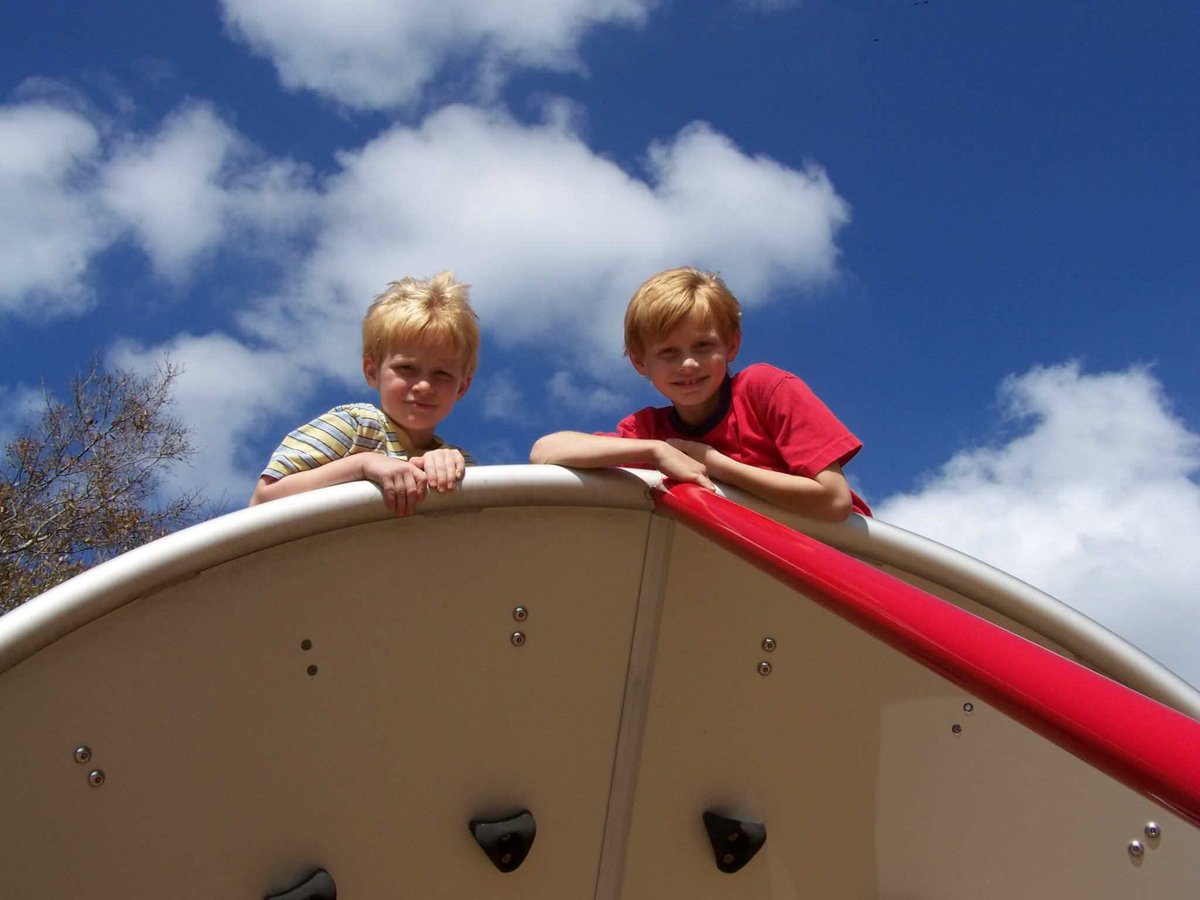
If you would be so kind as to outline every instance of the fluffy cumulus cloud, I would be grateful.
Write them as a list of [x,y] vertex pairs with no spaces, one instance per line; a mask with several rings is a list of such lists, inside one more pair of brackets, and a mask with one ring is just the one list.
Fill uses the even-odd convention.
[[305,227],[312,200],[305,169],[286,160],[260,160],[251,146],[206,104],[188,104],[167,119],[156,133],[148,136],[130,136],[121,142],[104,168],[100,192],[104,204],[129,229],[161,275],[173,281],[184,280],[193,264],[205,253],[252,235],[277,249],[282,245],[269,239]]
[[619,352],[621,312],[631,290],[647,273],[687,260],[723,270],[748,297],[780,285],[812,285],[828,279],[836,269],[836,232],[847,220],[847,206],[820,169],[793,170],[769,159],[749,156],[707,126],[695,125],[652,148],[650,170],[639,177],[594,152],[576,134],[558,122],[529,126],[496,112],[456,105],[433,114],[418,126],[393,128],[358,150],[341,155],[341,172],[327,181],[319,240],[285,302],[255,312],[264,339],[300,314],[319,323],[322,335],[330,318],[356,319],[366,298],[401,273],[429,273],[451,265],[476,287],[473,296],[487,334],[506,343],[552,338],[551,351],[577,351],[577,366],[584,369],[596,351]]
[[1000,393],[1008,423],[1022,429],[1018,436],[995,445],[959,452],[916,492],[888,499],[875,510],[881,518],[936,539],[1002,568],[1062,599],[1147,650],[1194,684],[1200,684],[1200,668],[1195,653],[1200,637],[1195,610],[1200,561],[1194,545],[1200,529],[1200,437],[1173,414],[1156,379],[1147,368],[1097,374],[1084,373],[1076,363],[1036,369],[1005,381]]
[[358,0],[221,0],[225,19],[232,32],[273,62],[285,86],[315,90],[351,107],[366,109],[410,105],[437,76],[467,68],[477,86],[496,85],[510,68],[521,67],[561,70],[579,67],[576,51],[583,32],[597,24],[640,24],[658,0]]
[[291,240],[311,227],[314,196],[307,170],[287,160],[265,159],[206,104],[187,104],[149,133],[132,132],[68,106],[38,100],[0,107],[0,311],[31,318],[51,318],[82,312],[95,300],[89,273],[99,255],[126,237],[143,250],[155,271],[168,280],[183,281],[200,258],[222,247],[279,256],[288,254]]
[[48,318],[85,310],[93,298],[87,275],[93,256],[110,242],[114,226],[94,196],[95,171],[100,159],[101,133],[82,113],[41,102],[29,102],[0,107],[0,313]]

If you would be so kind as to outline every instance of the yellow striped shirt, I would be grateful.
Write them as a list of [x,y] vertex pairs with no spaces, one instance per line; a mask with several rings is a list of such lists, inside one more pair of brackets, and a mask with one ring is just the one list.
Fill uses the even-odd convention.
[[[420,456],[426,451],[417,451],[406,432],[373,404],[353,403],[339,406],[289,433],[273,453],[261,475],[276,479],[301,471],[312,469],[348,455],[366,452],[378,452],[394,458],[408,459]],[[449,447],[441,438],[435,435],[433,449]],[[475,460],[459,447],[469,465],[475,465]]]

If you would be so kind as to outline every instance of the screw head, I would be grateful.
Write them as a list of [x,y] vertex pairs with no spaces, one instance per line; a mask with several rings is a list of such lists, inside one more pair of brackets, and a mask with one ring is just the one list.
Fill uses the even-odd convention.
[[74,758],[77,763],[83,764],[89,762],[92,757],[92,751],[87,745],[81,745],[74,750]]
[[514,608],[512,615],[514,619],[519,622],[525,621],[528,617],[528,610],[522,606],[518,606]]
[[957,735],[961,734],[963,730],[963,726],[958,723],[954,723],[951,729],[953,734]]
[[88,776],[88,782],[91,786],[96,787],[103,785],[106,779],[105,773],[101,770],[97,769],[90,772]]
[[1144,831],[1147,837],[1152,840],[1161,837],[1161,828],[1156,822],[1150,822],[1146,824]]
[[773,670],[772,664],[768,661],[763,660],[758,665],[758,671],[760,675],[767,676],[771,674]]
[[523,646],[526,641],[526,637],[522,631],[516,631],[511,634],[510,640],[513,645],[519,647]]
[[1134,840],[1129,843],[1128,847],[1128,851],[1131,857],[1138,858],[1142,857],[1144,855],[1145,851],[1144,845],[1140,841]]
[[766,652],[773,652],[776,648],[777,644],[774,638],[768,636],[763,638],[761,645],[763,650]]
[[312,641],[308,639],[301,640],[300,646],[303,651],[309,651],[312,647]]
[[963,711],[967,714],[971,714],[974,708],[973,703],[968,701],[963,704]]
[[314,665],[308,665],[306,672],[309,676],[313,676],[317,675],[318,671],[318,666]]

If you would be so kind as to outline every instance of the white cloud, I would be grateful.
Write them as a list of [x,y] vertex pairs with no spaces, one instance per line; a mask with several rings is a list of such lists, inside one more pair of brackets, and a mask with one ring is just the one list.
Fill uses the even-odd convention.
[[199,256],[251,233],[258,238],[275,232],[301,229],[307,222],[311,199],[304,169],[286,161],[260,162],[249,144],[205,104],[190,104],[169,117],[155,135],[128,138],[105,168],[101,194],[107,206],[130,228],[160,274],[176,282],[184,279]]
[[1200,532],[1200,437],[1172,413],[1160,385],[1146,367],[1101,374],[1084,374],[1076,363],[1036,369],[1005,381],[1000,392],[1008,422],[1028,428],[1010,441],[957,453],[915,493],[888,498],[875,509],[880,518],[941,541],[1006,570],[1064,600],[1150,652],[1192,683],[1200,684],[1200,670],[1195,651],[1200,642],[1195,586],[1200,583],[1200,555],[1195,552],[1196,535]]
[[[274,309],[256,310],[250,326],[264,339],[295,322],[298,314],[320,324],[313,339],[329,334],[325,324],[334,319],[351,328],[365,301],[399,273],[429,274],[450,266],[475,286],[472,297],[489,338],[509,342],[551,339],[550,353],[575,353],[578,369],[611,368],[611,353],[619,354],[622,310],[633,290],[649,273],[688,261],[723,271],[749,303],[775,287],[819,284],[836,270],[835,234],[848,218],[846,205],[820,171],[794,171],[766,158],[748,156],[706,126],[694,126],[655,146],[649,179],[637,178],[594,152],[560,123],[526,127],[497,112],[459,106],[438,111],[416,127],[394,127],[359,150],[341,155],[342,172],[328,180],[320,237],[299,280]],[[739,198],[751,208],[738,210]]]
[[552,375],[546,385],[553,406],[577,414],[610,413],[628,412],[628,402],[626,396],[602,384],[583,385],[578,377],[572,372],[561,370]]
[[89,119],[86,106],[67,93],[52,102],[36,100],[0,107],[0,311],[32,318],[50,318],[82,313],[95,302],[90,270],[97,257],[126,236],[132,236],[160,275],[179,282],[189,275],[198,259],[220,248],[273,257],[277,263],[300,248],[289,241],[312,227],[315,197],[308,170],[288,160],[265,159],[206,104],[187,104],[149,134],[122,132],[111,123]]
[[91,185],[101,141],[97,128],[80,114],[38,101],[0,107],[0,313],[49,318],[84,311],[94,299],[86,274],[92,259],[111,240],[112,224],[94,202]]
[[512,422],[523,422],[529,418],[530,410],[526,396],[511,372],[498,372],[490,376],[484,385],[477,389],[483,393],[483,414],[485,419]]
[[585,30],[599,24],[641,24],[658,0],[431,0],[251,0],[221,0],[225,20],[231,31],[273,62],[283,83],[292,89],[313,89],[355,109],[377,109],[412,104],[435,78],[464,66],[477,85],[494,88],[515,67],[565,70],[580,67],[575,51]]

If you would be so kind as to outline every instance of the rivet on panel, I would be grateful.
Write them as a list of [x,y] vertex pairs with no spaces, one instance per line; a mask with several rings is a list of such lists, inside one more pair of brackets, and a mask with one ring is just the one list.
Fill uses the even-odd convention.
[[511,643],[515,646],[520,647],[524,645],[526,641],[526,637],[524,633],[520,631],[514,631],[510,637]]
[[102,770],[96,769],[89,773],[88,780],[89,784],[94,787],[98,787],[104,784],[106,778],[105,774]]
[[968,701],[963,704],[963,711],[967,714],[971,714],[974,709],[973,703]]
[[954,723],[951,729],[953,734],[957,735],[961,734],[963,730],[963,726],[958,723]]
[[513,611],[513,617],[515,621],[522,622],[528,618],[528,610],[522,606],[516,606]]
[[1161,828],[1156,822],[1150,822],[1146,824],[1144,831],[1147,838],[1154,840],[1161,837]]
[[763,650],[767,652],[773,652],[776,648],[777,644],[774,638],[768,636],[763,638],[761,645]]
[[92,751],[87,745],[79,745],[74,752],[74,758],[77,763],[84,764],[90,761],[92,757]]
[[760,675],[767,676],[771,674],[773,670],[772,664],[768,661],[763,660],[758,665],[758,671]]
[[1143,856],[1145,852],[1144,846],[1141,841],[1134,840],[1129,843],[1128,848],[1129,855],[1135,858],[1139,858]]
[[312,641],[308,639],[303,639],[300,645],[303,651],[309,651],[312,647]]
[[318,666],[314,665],[309,665],[307,668],[308,675],[313,676],[317,675],[318,671]]

